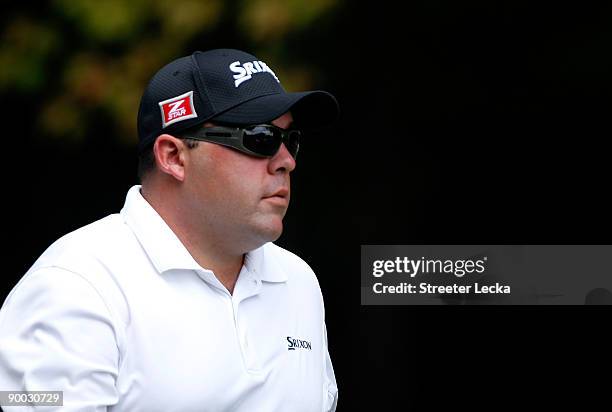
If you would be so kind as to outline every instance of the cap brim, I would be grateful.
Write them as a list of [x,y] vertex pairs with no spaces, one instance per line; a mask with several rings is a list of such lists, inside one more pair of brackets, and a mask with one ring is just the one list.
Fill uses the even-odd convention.
[[309,91],[305,92],[271,94],[258,97],[233,107],[213,117],[210,121],[238,125],[248,125],[271,122],[290,110],[294,119],[294,123],[300,127],[310,129],[318,129],[328,126],[337,120],[339,113],[339,105],[332,94],[322,91]]

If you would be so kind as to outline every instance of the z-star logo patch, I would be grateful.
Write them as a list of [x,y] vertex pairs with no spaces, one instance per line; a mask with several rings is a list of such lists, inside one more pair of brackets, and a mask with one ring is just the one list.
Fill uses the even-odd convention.
[[162,124],[163,128],[177,122],[197,117],[193,102],[193,90],[178,96],[159,102],[162,118]]

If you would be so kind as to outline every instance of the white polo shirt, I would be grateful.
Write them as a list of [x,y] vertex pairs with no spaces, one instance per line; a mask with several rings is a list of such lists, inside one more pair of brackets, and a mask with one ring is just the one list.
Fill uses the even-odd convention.
[[[64,392],[64,410],[75,411],[321,411],[336,410],[337,386],[327,347],[323,300],[318,282],[311,268],[297,256],[271,243],[247,254],[232,296],[211,271],[200,267],[165,222],[140,194],[140,185],[130,188],[123,210],[64,236],[47,249],[9,294],[0,312],[0,390],[60,390]],[[23,407],[4,407],[6,411],[24,411]],[[44,406],[45,412],[56,409]]]

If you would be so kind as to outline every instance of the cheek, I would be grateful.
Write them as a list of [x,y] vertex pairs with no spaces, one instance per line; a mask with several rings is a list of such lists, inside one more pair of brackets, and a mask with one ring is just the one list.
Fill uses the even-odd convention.
[[216,193],[219,199],[223,199],[223,203],[229,207],[233,206],[237,208],[241,207],[252,206],[259,200],[260,184],[253,173],[247,173],[243,174],[236,170],[229,173],[224,173],[220,178],[216,189]]
[[[215,147],[213,155],[214,162],[198,165],[198,190],[203,198],[208,200],[209,205],[215,204],[219,208],[228,208],[223,211],[229,214],[233,214],[231,208],[251,207],[256,206],[262,196],[264,177],[262,173],[262,165],[256,161],[260,159],[246,157],[225,148]],[[240,210],[234,210],[235,213],[240,213]]]

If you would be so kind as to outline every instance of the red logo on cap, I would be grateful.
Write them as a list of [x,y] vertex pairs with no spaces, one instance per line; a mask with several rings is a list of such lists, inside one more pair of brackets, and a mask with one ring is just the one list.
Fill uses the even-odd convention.
[[175,123],[183,120],[198,117],[193,104],[193,91],[188,92],[164,101],[159,102],[162,118],[163,128]]

